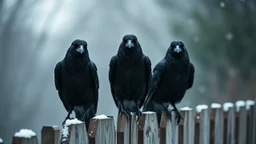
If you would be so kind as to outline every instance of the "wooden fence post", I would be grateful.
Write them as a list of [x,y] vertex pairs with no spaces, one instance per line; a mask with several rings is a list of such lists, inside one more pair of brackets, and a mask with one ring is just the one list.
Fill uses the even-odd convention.
[[4,142],[0,137],[0,144],[4,144]]
[[[183,138],[182,142],[180,141],[179,140],[179,144],[194,144],[195,128],[194,112],[191,108],[187,107],[185,107],[180,109],[181,111],[181,115],[183,116],[184,120],[183,125],[182,123],[183,127],[183,131],[182,136],[183,134]],[[180,137],[182,138],[180,134],[181,134],[180,130],[179,129],[179,133],[178,137],[180,138]]]
[[[160,144],[177,144],[178,142],[178,134],[177,130],[178,132],[177,120],[175,118],[175,114],[176,113],[172,112],[172,120],[170,121],[167,116],[165,112],[162,112],[160,123],[160,131],[159,135],[160,140]],[[183,121],[179,122],[182,123],[182,122]]]
[[138,144],[157,144],[159,143],[158,132],[158,126],[157,117],[155,112],[143,112],[142,115],[139,120],[138,131]]
[[92,118],[90,119],[90,123],[88,131],[89,140],[89,144],[115,144],[116,142],[115,129],[113,117],[108,117],[104,115],[99,115]]
[[221,109],[221,105],[217,103],[213,103],[211,104],[210,121],[210,144],[223,144],[223,110]]
[[117,127],[117,144],[137,144],[137,124],[136,115],[134,114],[132,114],[131,121],[128,121],[128,120],[125,114],[122,114],[118,116]]
[[14,135],[12,140],[12,144],[38,144],[38,140],[36,135],[32,130],[26,129],[21,129],[20,131],[15,133],[15,135]]
[[41,131],[41,144],[59,144],[60,142],[60,128],[59,130],[58,126],[43,126],[42,130]]
[[247,135],[246,142],[247,144],[251,144],[256,143],[255,138],[254,130],[256,126],[255,123],[254,118],[255,120],[256,115],[254,111],[255,107],[255,102],[252,100],[247,100],[246,102],[247,118],[247,128],[246,137]]
[[200,139],[199,137],[200,141],[200,144],[209,144],[209,113],[208,106],[206,105],[199,105],[195,108],[197,109],[197,113],[200,113]]
[[247,117],[247,113],[245,107],[245,102],[243,101],[238,101],[234,104],[236,104],[236,118],[237,116],[236,121],[236,143],[243,144],[247,143],[246,142],[246,127]]
[[229,102],[223,104],[224,116],[224,144],[234,144],[235,142],[235,113],[234,104]]
[[82,122],[75,118],[76,119],[68,120],[67,120],[65,124],[63,130],[62,128],[61,144],[88,144],[88,139],[86,129],[85,123]]

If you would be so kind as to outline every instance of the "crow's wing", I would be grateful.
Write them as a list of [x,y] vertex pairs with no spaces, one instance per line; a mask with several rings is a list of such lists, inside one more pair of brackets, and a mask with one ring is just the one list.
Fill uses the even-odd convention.
[[93,102],[95,113],[97,112],[98,100],[98,96],[99,84],[99,80],[97,72],[97,68],[95,64],[91,61],[90,60],[89,65],[90,75],[92,82],[91,84],[93,85],[93,89],[94,93],[93,98],[94,96],[94,102]]
[[165,72],[166,70],[167,64],[165,60],[163,60],[161,61],[157,64],[153,70],[153,74],[152,79],[150,83],[150,86],[149,93],[145,101],[145,105],[146,104],[154,97],[154,94],[162,78],[162,76]]
[[62,71],[62,66],[61,64],[63,63],[59,62],[58,62],[55,67],[54,72],[54,78],[56,90],[58,90],[58,93],[61,100],[66,110],[69,111],[68,107],[66,103],[63,98],[62,85],[62,76],[61,76],[62,74],[61,69]]
[[148,56],[144,56],[145,68],[145,75],[146,79],[145,83],[147,84],[146,88],[145,93],[143,96],[140,100],[139,104],[139,108],[141,108],[149,91],[148,91],[150,86],[151,78],[152,80],[152,75],[151,62]]
[[109,79],[110,85],[112,96],[117,107],[118,107],[118,102],[116,96],[114,94],[114,89],[115,75],[116,66],[117,58],[116,56],[113,56],[110,61],[109,68],[110,66],[109,71]]
[[195,70],[193,65],[194,64],[190,63],[189,68],[189,74],[188,87],[187,89],[191,88],[193,86],[194,78],[194,74]]

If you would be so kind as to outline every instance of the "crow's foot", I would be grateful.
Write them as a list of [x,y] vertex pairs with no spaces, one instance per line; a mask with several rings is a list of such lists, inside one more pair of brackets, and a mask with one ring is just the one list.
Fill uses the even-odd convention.
[[177,125],[181,122],[179,121],[184,119],[183,118],[179,112],[176,107],[171,111],[174,111],[176,116],[175,116],[177,120]]
[[129,111],[125,110],[122,104],[120,103],[122,102],[118,102],[119,115],[120,114],[125,114],[128,120],[131,120],[131,115]]
[[138,123],[140,116],[141,118],[142,113],[138,107],[136,114],[138,116],[137,121]]
[[168,109],[168,107],[166,107],[163,105],[161,106],[163,107],[165,114],[166,112],[167,118],[171,121],[172,121],[172,117],[171,113]]

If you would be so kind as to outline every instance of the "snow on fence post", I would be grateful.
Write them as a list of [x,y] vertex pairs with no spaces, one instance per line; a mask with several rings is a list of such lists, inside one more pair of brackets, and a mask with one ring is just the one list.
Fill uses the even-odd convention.
[[224,144],[234,144],[235,142],[235,113],[234,104],[230,102],[228,102],[223,104],[224,116]]
[[235,103],[236,107],[236,143],[243,144],[247,143],[246,142],[246,127],[247,117],[247,113],[245,107],[245,102],[243,101],[238,101]]
[[4,144],[4,142],[0,137],[0,144]]
[[137,126],[136,122],[137,122],[135,114],[132,114],[131,121],[128,121],[128,120],[125,114],[122,114],[118,116],[117,125],[117,144],[137,144]]
[[181,132],[179,128],[179,133],[178,137],[180,138],[181,136],[182,140],[179,140],[179,144],[194,144],[195,128],[194,129],[195,124],[194,117],[194,112],[191,108],[187,107],[185,107],[180,109],[181,113],[182,117],[183,115],[184,121],[182,125],[183,129],[181,134]]
[[200,144],[209,144],[209,113],[208,106],[206,105],[199,105],[195,108],[197,109],[197,113],[201,114],[199,115],[200,119],[199,117],[200,121],[200,134],[199,138]]
[[157,144],[159,143],[158,132],[158,126],[157,117],[155,112],[151,112],[149,111],[147,112],[143,112],[142,115],[139,120],[138,129],[138,144]]
[[41,131],[41,144],[59,144],[60,142],[60,128],[59,130],[58,126],[43,126],[42,130]]
[[[174,126],[173,123],[174,122],[176,124],[175,116],[172,112],[172,121],[169,120],[165,112],[162,112],[160,123],[160,133],[159,131],[160,144],[174,144],[175,141],[175,135],[176,129],[174,129],[178,126]],[[176,144],[177,142],[175,143]]]
[[90,123],[88,131],[89,143],[90,144],[115,144],[116,142],[115,129],[113,117],[103,115],[99,115],[90,119]]
[[62,130],[61,142],[59,143],[64,144],[88,144],[88,139],[86,129],[85,123],[82,122],[75,118],[75,119],[70,120],[66,120],[64,127]]
[[31,131],[33,130],[25,129],[21,129],[20,131],[15,133],[12,140],[12,144],[38,144],[38,140],[36,135],[35,132]]
[[246,142],[247,144],[251,144],[256,143],[255,138],[256,135],[254,133],[255,128],[256,130],[255,120],[254,120],[256,116],[255,111],[254,113],[255,106],[255,102],[252,100],[247,100],[246,102],[247,118],[247,128],[246,137],[247,135]]
[[216,103],[212,103],[211,105],[210,118],[210,144],[223,144],[223,110],[221,108],[221,104]]

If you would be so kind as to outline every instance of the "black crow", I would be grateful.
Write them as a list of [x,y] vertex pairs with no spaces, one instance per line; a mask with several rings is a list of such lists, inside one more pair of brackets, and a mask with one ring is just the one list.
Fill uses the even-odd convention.
[[164,58],[157,64],[153,70],[153,75],[150,87],[150,91],[147,98],[146,98],[144,106],[143,111],[156,111],[158,119],[158,125],[160,122],[161,115],[163,111],[167,114],[167,116],[171,121],[171,114],[168,110],[169,103],[173,106],[177,119],[178,124],[182,118],[178,110],[175,105],[175,104],[180,102],[184,96],[186,91],[192,87],[194,79],[194,72],[195,72],[193,64],[190,62],[188,53],[183,42],[179,41],[173,41],[170,45]]
[[117,54],[111,58],[110,62],[109,77],[111,92],[115,103],[119,110],[119,113],[124,113],[128,119],[131,118],[130,112],[135,112],[139,118],[141,114],[140,108],[141,108],[147,95],[150,82],[152,76],[151,67],[151,62],[148,56],[144,55],[141,47],[136,36],[132,34],[126,34],[123,38],[118,50]]
[[65,58],[61,61],[57,63],[54,70],[55,86],[58,91],[59,96],[65,108],[69,112],[64,122],[68,119],[70,119],[70,115],[74,109],[74,111],[77,119],[81,120],[85,123],[88,130],[90,118],[94,116],[97,111],[98,99],[98,95],[99,83],[96,65],[90,60],[86,41],[77,39],[77,40],[73,41],[71,45],[67,51]]

